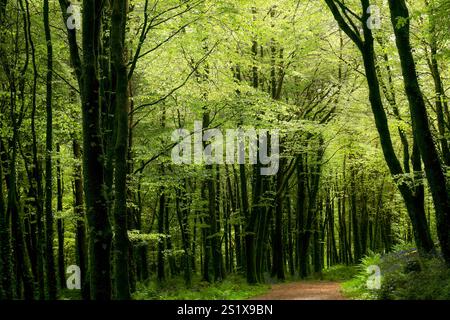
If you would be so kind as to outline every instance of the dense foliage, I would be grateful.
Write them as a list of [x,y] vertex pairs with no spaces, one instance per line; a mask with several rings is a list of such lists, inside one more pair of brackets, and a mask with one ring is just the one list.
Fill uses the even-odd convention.
[[[264,283],[313,277],[339,281],[354,275],[355,265],[362,264],[363,270],[346,290],[359,297],[389,299],[448,298],[448,286],[435,291],[439,283],[448,284],[450,257],[450,201],[447,184],[450,161],[450,115],[447,98],[450,33],[445,21],[450,11],[449,0],[390,1],[216,0],[0,0],[0,299],[82,299],[247,298],[268,289]],[[382,289],[375,292],[366,289],[367,266],[380,266],[383,276]],[[246,154],[243,162],[229,153],[227,132],[239,129],[250,136],[231,141]],[[403,254],[396,258],[397,247],[412,243],[415,248],[412,261]],[[211,157],[197,157],[204,150],[213,150]],[[268,175],[263,171],[273,164],[277,168]]]

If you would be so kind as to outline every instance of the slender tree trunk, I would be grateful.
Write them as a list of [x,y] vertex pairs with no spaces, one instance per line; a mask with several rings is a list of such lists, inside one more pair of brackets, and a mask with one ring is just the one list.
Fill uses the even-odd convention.
[[[230,271],[231,273],[230,263],[231,265],[230,256],[230,252],[231,252],[229,244],[229,235],[228,230],[229,226],[230,208],[229,201],[225,200],[224,202],[223,200],[224,223],[224,234],[225,254],[225,271],[229,273]],[[225,195],[225,199],[226,198],[230,195]]]
[[321,246],[321,239],[322,209],[322,205],[320,200],[319,199],[320,204],[319,213],[320,214],[316,215],[315,220],[313,224],[314,231],[313,238],[313,257],[314,275],[317,276],[321,274],[322,268],[322,264],[321,257],[322,259]]
[[192,278],[191,255],[189,235],[189,222],[188,218],[189,210],[186,199],[187,195],[185,191],[186,189],[186,182],[184,179],[182,189],[177,191],[176,204],[176,208],[178,220],[180,226],[182,241],[183,248],[184,252],[183,256],[184,274],[184,278],[186,287],[190,287],[192,283]]
[[300,277],[305,278],[307,273],[306,266],[307,263],[306,258],[306,252],[303,252],[303,247],[305,228],[305,208],[306,186],[305,175],[304,170],[303,155],[299,155],[297,161],[296,173],[297,187],[297,201],[296,205],[297,227],[297,240],[296,246],[297,250],[296,255],[297,267]]
[[234,184],[235,196],[235,210],[232,210],[237,213],[234,216],[235,221],[234,226],[235,251],[236,261],[236,268],[238,272],[242,271],[243,273],[245,270],[245,251],[242,239],[243,239],[242,234],[243,227],[242,222],[245,221],[243,212],[241,211],[242,206],[241,202],[242,198],[239,191],[240,181],[239,177],[233,165]]
[[287,250],[287,256],[288,260],[289,270],[291,277],[295,275],[294,258],[294,246],[292,237],[293,231],[292,222],[291,201],[291,195],[289,194],[289,190],[287,190],[288,193],[286,197],[287,217]]
[[354,250],[354,258],[357,263],[359,263],[362,256],[361,248],[360,231],[360,220],[358,216],[357,209],[357,204],[356,197],[357,193],[356,186],[356,179],[355,168],[352,166],[350,169],[350,183],[351,187],[350,194],[351,192],[350,201],[350,205],[352,225],[353,244]]
[[[159,238],[158,243],[158,250],[157,273],[157,277],[159,282],[163,282],[165,279],[165,259],[164,255],[165,247],[165,241],[163,238]],[[164,222],[166,206],[165,192],[163,186],[160,190],[159,204],[158,219],[158,232],[160,236],[164,234]]]
[[[2,293],[2,299],[11,300],[13,299],[13,286],[12,281],[13,273],[11,260],[12,256],[11,238],[9,216],[7,215],[6,208],[4,190],[3,161],[2,155],[0,158],[0,282],[0,286]],[[0,153],[4,153],[2,141],[0,139]]]
[[[58,269],[59,283],[60,289],[64,289],[66,284],[65,277],[65,266],[64,243],[64,224],[63,220],[60,216],[57,220],[58,247]],[[56,166],[57,174],[57,212],[62,215],[63,207],[63,197],[62,178],[61,161],[60,159],[61,155],[59,142],[56,146],[56,150],[58,154],[57,162]]]
[[258,197],[258,202],[254,202],[257,207],[258,217],[257,215],[255,234],[255,242],[256,258],[255,262],[256,266],[256,274],[258,282],[264,282],[264,272],[269,270],[271,264],[270,255],[271,251],[269,245],[269,237],[274,235],[269,233],[271,233],[270,227],[272,226],[272,207],[262,206],[261,203],[264,196],[269,188],[269,182],[267,178],[261,177],[259,171],[260,166],[256,166],[254,173],[261,181],[261,193]]
[[[239,198],[237,190],[233,194],[233,188],[234,182],[232,185],[230,174],[228,171],[228,166],[226,166],[227,180],[227,188],[229,200],[229,227],[230,255],[234,256],[236,260],[236,271],[240,272],[242,259],[241,254],[241,227],[239,219],[240,217],[235,214],[238,212],[237,205]],[[232,228],[234,228],[234,248],[235,254],[233,254],[232,241]],[[233,258],[230,262],[231,265],[231,269],[233,269]],[[233,218],[235,219],[234,223],[230,222]]]
[[49,0],[44,0],[44,6],[43,10],[44,14],[44,25],[47,48],[47,54],[46,101],[47,127],[46,125],[46,152],[45,161],[46,165],[45,188],[45,205],[46,249],[45,258],[46,256],[46,270],[48,298],[55,301],[57,293],[57,286],[56,273],[53,248],[54,232],[54,221],[52,205],[52,187],[53,183],[52,166],[53,138],[53,122],[52,103],[53,59],[53,51],[49,21]]
[[280,166],[280,170],[276,176],[276,192],[277,194],[275,200],[275,227],[273,241],[273,263],[272,276],[276,275],[279,280],[285,280],[284,263],[283,231],[282,227],[283,221],[283,203],[282,188],[284,176],[282,171],[284,166],[284,162],[282,159]]
[[[210,268],[211,246],[209,228],[205,227],[201,227],[202,235],[202,251],[203,255],[201,255],[202,259],[202,280],[207,282],[211,282],[210,273]],[[202,224],[209,225],[210,223],[207,213],[207,207],[203,212],[203,216],[201,219]],[[201,198],[204,199],[206,198],[206,191],[207,185],[203,182],[201,186]]]
[[164,222],[164,230],[166,247],[168,254],[168,258],[170,275],[173,277],[177,275],[178,273],[178,269],[176,263],[175,257],[174,257],[172,240],[170,232],[170,212],[169,201],[166,201],[165,215]]
[[128,167],[127,160],[129,136],[128,117],[129,109],[128,86],[128,76],[125,58],[125,36],[126,18],[128,7],[128,2],[123,0],[112,0],[112,7],[111,32],[111,44],[112,66],[115,71],[117,81],[115,84],[115,130],[114,163],[114,269],[115,291],[115,298],[121,300],[127,300],[131,299],[130,292],[129,265],[129,251],[130,253],[128,234],[127,211],[127,177]]
[[74,186],[74,211],[76,218],[76,253],[78,266],[80,267],[81,277],[81,292],[83,299],[88,300],[90,299],[88,268],[88,257],[86,229],[86,219],[84,210],[83,191],[83,186],[81,164],[81,150],[79,142],[75,139],[73,139],[73,151],[75,163],[73,172]]
[[32,100],[31,121],[32,149],[32,164],[32,174],[34,182],[33,188],[33,192],[36,214],[36,277],[36,282],[38,283],[39,297],[41,300],[45,300],[45,294],[44,255],[44,241],[45,243],[43,220],[44,216],[43,203],[43,191],[41,171],[41,164],[38,159],[36,124],[36,116],[37,104],[36,99],[37,81],[38,75],[34,43],[31,32],[31,20],[29,6],[29,0],[25,0],[28,24],[28,36],[30,45],[33,70]]
[[[246,266],[247,282],[250,284],[257,284],[256,259],[255,243],[256,235],[256,223],[258,220],[258,214],[260,211],[256,205],[259,201],[261,193],[261,178],[259,174],[256,174],[254,178],[253,199],[253,206],[250,214],[248,207],[248,201],[247,184],[245,168],[245,164],[240,164],[241,193],[243,209],[246,221],[245,232],[245,250]],[[258,51],[258,43],[255,39],[252,43],[253,66],[252,69],[252,84],[253,88],[257,89],[259,84],[258,69],[256,62]],[[256,8],[252,8],[253,15],[256,15]],[[255,165],[255,170],[259,169],[259,165]]]

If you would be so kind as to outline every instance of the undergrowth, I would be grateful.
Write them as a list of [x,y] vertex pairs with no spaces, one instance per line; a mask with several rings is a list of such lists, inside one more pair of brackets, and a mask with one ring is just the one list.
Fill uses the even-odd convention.
[[343,281],[352,279],[358,272],[358,266],[336,265],[334,265],[323,271],[321,276],[321,280],[332,281]]
[[246,299],[266,293],[270,287],[269,285],[248,285],[246,281],[243,277],[235,275],[230,275],[223,281],[215,283],[210,283],[194,279],[191,287],[187,288],[181,278],[168,279],[164,284],[159,284],[153,280],[149,285],[142,284],[138,284],[137,290],[133,295],[133,299],[140,300],[235,300]]
[[[419,256],[417,251],[411,244],[395,247],[393,252],[382,256],[378,254],[370,254],[364,258],[359,266],[357,275],[350,280],[343,283],[342,288],[345,295],[352,299],[402,300],[446,300],[450,299],[450,271],[439,256],[434,256],[426,258]],[[367,271],[368,267],[373,265],[378,266],[381,272],[381,285],[379,289],[369,289],[367,283],[371,274]]]

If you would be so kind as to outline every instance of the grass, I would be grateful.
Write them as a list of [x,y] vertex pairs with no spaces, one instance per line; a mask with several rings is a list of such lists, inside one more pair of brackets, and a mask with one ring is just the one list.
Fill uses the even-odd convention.
[[[236,275],[229,275],[224,281],[210,284],[201,280],[199,276],[194,277],[192,287],[186,288],[182,277],[168,279],[164,284],[158,284],[156,280],[152,279],[146,284],[138,282],[136,290],[132,296],[132,300],[243,300],[266,293],[271,289],[269,284],[248,285],[244,277]],[[60,292],[59,300],[81,300],[81,290],[71,290],[65,289]]]
[[58,299],[61,300],[80,300],[82,299],[81,294],[81,290],[75,290],[63,289],[59,292],[59,296]]
[[149,285],[139,284],[137,290],[133,295],[133,299],[138,300],[237,300],[246,299],[266,293],[270,289],[270,285],[248,285],[243,277],[235,275],[229,275],[224,281],[211,284],[197,279],[193,279],[193,284],[190,288],[186,288],[182,279],[178,278],[170,279],[163,284],[158,285],[156,282],[152,281]]
[[336,265],[324,270],[322,273],[321,280],[332,281],[336,281],[340,282],[352,279],[358,272],[358,266]]

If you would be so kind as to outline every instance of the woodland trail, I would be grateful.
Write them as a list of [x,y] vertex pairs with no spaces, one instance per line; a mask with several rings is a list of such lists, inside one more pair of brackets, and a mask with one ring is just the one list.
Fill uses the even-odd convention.
[[270,291],[263,295],[252,298],[250,300],[345,300],[345,297],[341,294],[340,287],[340,283],[336,282],[314,281],[301,281],[303,282],[298,282],[279,284],[273,285]]

